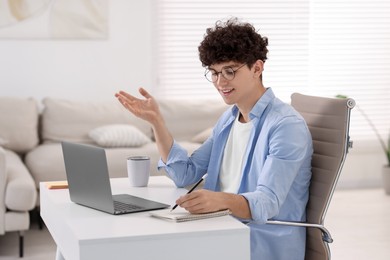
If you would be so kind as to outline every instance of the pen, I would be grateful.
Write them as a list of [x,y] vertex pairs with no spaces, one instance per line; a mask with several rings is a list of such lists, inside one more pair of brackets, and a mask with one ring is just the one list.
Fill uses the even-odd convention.
[[[187,194],[191,193],[207,176],[207,174],[206,174],[190,189],[187,193]],[[170,211],[173,211],[178,206],[176,203]]]

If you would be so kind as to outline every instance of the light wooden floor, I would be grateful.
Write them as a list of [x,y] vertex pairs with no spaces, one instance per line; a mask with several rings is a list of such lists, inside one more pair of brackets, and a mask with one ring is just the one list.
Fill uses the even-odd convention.
[[365,259],[386,260],[390,259],[390,196],[385,194],[382,189],[370,189],[366,190],[340,190],[335,192],[333,199],[328,212],[325,224],[333,236],[334,241],[331,245],[332,259],[343,259],[341,260],[352,259],[361,260]]
[[[365,260],[369,259],[382,260],[386,260],[390,259],[390,196],[386,196],[382,189],[369,189],[365,190],[337,190],[334,195],[332,202],[327,215],[325,225],[331,233],[334,241],[330,246],[333,260]],[[26,233],[25,242],[25,255],[24,260],[53,260],[55,255],[55,245],[46,229],[42,231],[38,229],[36,221],[33,221],[31,230]],[[16,233],[10,233],[0,237],[0,260],[13,260],[18,259],[18,239]]]

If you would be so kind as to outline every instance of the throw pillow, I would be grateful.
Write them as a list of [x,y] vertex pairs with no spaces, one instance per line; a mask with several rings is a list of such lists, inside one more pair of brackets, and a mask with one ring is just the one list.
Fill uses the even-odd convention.
[[137,128],[131,125],[122,125],[116,124],[118,125],[108,125],[100,127],[94,129],[89,132],[89,137],[96,143],[100,146],[108,148],[119,147],[137,147],[151,142],[150,138],[149,138]]
[[192,142],[201,143],[205,142],[209,136],[211,136],[213,129],[214,128],[208,128],[206,129],[194,136],[191,140]]

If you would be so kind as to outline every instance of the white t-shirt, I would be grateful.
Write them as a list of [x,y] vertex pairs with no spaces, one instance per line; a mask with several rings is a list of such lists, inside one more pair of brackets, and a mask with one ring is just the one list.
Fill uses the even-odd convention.
[[228,137],[227,143],[225,147],[220,173],[220,183],[221,191],[231,193],[237,193],[238,191],[242,175],[243,159],[245,154],[253,124],[250,122],[242,123],[238,120],[240,115],[240,113],[235,120]]

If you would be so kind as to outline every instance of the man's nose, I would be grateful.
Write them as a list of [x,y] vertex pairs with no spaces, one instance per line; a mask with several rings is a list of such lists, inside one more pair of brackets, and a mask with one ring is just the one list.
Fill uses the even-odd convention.
[[226,83],[226,79],[223,77],[222,72],[219,72],[217,75],[217,79],[216,83],[219,85],[225,83]]

